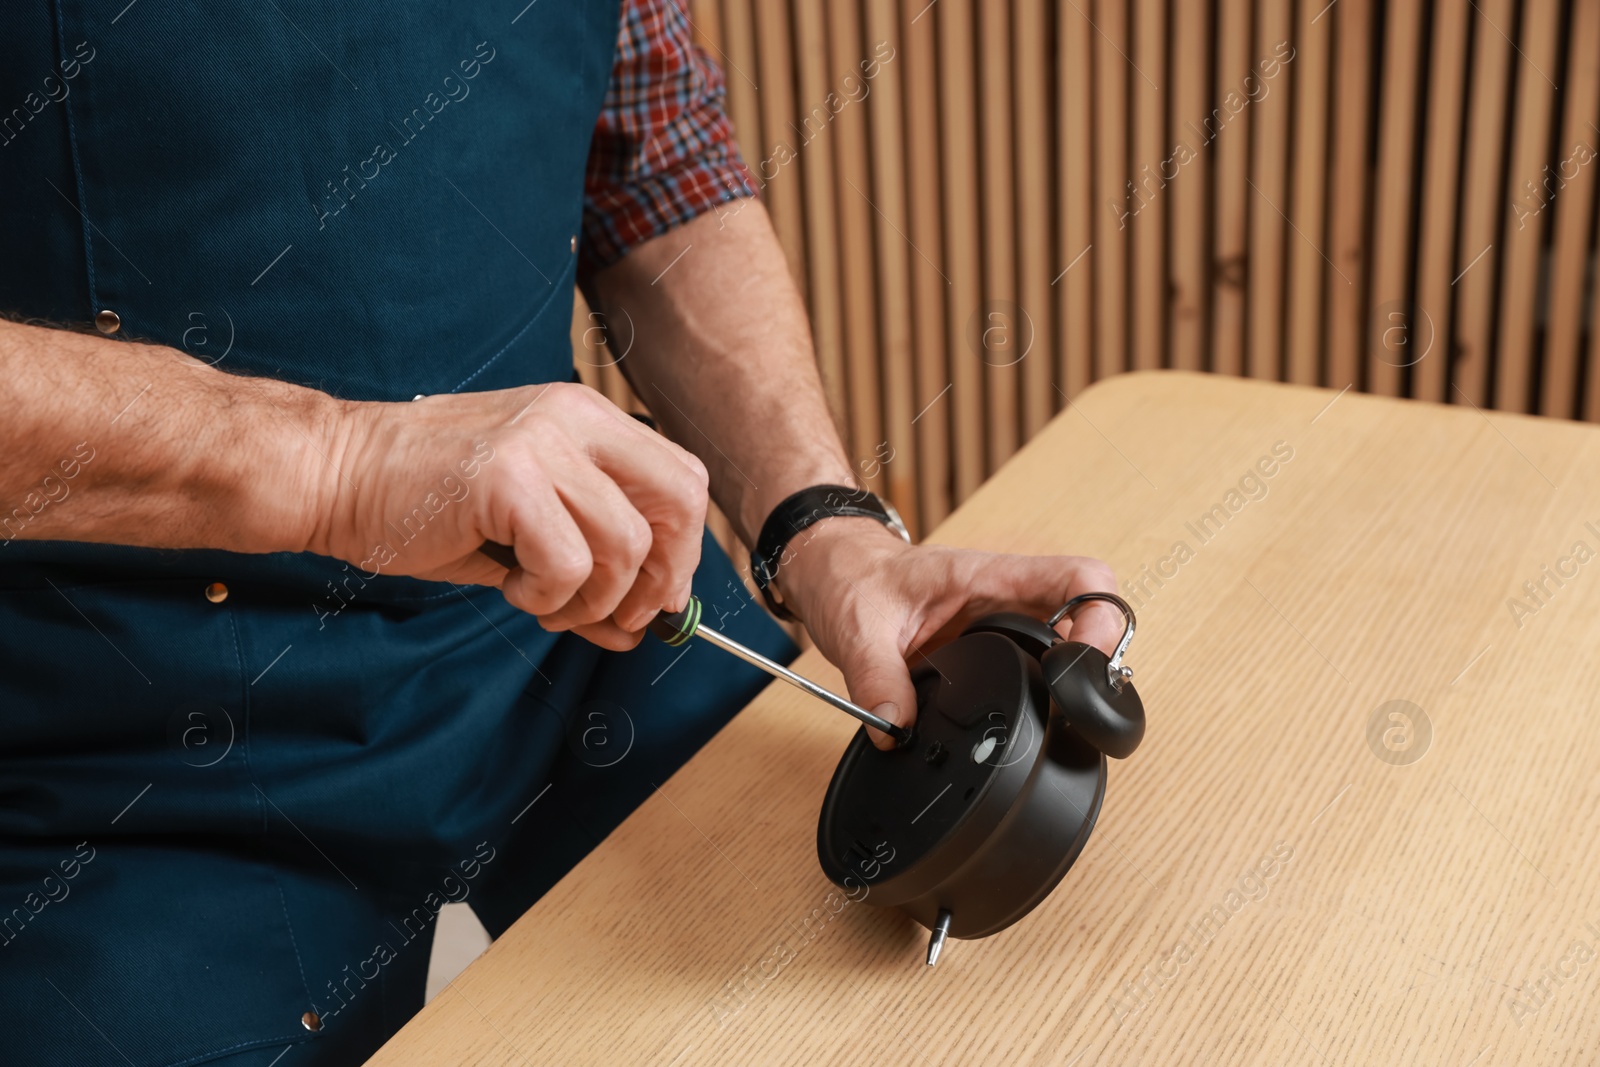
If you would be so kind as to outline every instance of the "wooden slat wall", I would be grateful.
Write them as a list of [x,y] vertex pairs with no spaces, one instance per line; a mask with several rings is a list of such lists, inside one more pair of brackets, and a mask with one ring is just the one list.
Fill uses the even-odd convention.
[[[700,43],[724,67],[735,134],[752,167],[788,144],[796,160],[763,176],[762,194],[809,308],[830,404],[869,485],[891,497],[916,531],[927,531],[1096,378],[1148,366],[1201,369],[1571,418],[1600,419],[1600,347],[1595,344],[1596,229],[1600,158],[1600,0],[936,0],[689,0]],[[581,301],[573,320],[584,378],[626,406],[638,408]]]

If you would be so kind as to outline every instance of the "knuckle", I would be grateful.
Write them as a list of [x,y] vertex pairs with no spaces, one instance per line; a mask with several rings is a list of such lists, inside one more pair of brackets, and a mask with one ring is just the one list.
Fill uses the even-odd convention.
[[1106,589],[1115,590],[1116,586],[1116,576],[1114,570],[1104,561],[1097,559],[1086,559],[1083,565],[1083,569],[1087,577],[1091,579],[1093,584]]
[[700,517],[708,510],[710,502],[708,484],[703,478],[697,479],[691,477],[686,483],[679,495],[682,507],[687,515],[698,523]]
[[562,383],[563,393],[578,410],[591,415],[607,415],[614,406],[598,391],[584,384],[583,383]]
[[683,450],[683,455],[685,459],[685,463],[694,479],[703,491],[709,487],[709,472],[705,465],[700,458],[687,450]]
[[544,575],[546,588],[565,591],[568,595],[582,585],[593,570],[593,560],[589,553],[570,552],[558,556],[551,561]]
[[656,531],[642,516],[630,524],[627,533],[627,560],[635,571],[650,553],[656,543]]
[[515,607],[537,617],[551,614],[561,606],[561,602],[556,600],[549,592],[541,588],[532,580],[531,576],[523,575],[519,581],[505,589],[507,598]]
[[620,545],[623,551],[623,560],[635,570],[648,555],[654,539],[652,528],[641,516],[626,522],[620,541]]

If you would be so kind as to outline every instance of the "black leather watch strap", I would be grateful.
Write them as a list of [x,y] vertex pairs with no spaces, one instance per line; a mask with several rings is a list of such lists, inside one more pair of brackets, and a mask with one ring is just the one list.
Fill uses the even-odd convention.
[[821,519],[833,517],[863,517],[877,519],[909,542],[909,535],[894,509],[868,490],[838,485],[818,485],[801,490],[787,497],[775,507],[764,522],[751,557],[752,575],[770,610],[781,619],[794,620],[795,616],[773,593],[773,583],[782,564],[789,557],[788,546],[793,538]]

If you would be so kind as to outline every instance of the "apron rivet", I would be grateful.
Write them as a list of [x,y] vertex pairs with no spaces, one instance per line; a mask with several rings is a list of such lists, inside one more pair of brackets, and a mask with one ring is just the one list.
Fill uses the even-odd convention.
[[220,603],[226,600],[229,594],[229,590],[225,584],[221,582],[213,582],[206,587],[205,592],[206,599],[213,603]]
[[96,314],[94,322],[97,329],[102,333],[108,335],[115,334],[120,328],[121,324],[119,314],[109,309],[102,309]]
[[318,1032],[322,1027],[322,1022],[319,1015],[315,1012],[307,1011],[301,1016],[301,1023],[306,1030],[313,1032]]

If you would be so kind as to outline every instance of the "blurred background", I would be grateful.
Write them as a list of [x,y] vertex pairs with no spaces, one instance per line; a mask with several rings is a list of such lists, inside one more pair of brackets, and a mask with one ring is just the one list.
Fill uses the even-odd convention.
[[[726,71],[728,110],[812,315],[818,358],[836,417],[867,485],[894,502],[915,532],[923,535],[1092,381],[1130,369],[1185,368],[1568,418],[1600,419],[1600,373],[1594,366],[1595,146],[1600,143],[1600,0],[1306,0],[690,0],[698,40]],[[598,324],[578,302],[573,330],[585,379],[625,405],[631,402]]]

